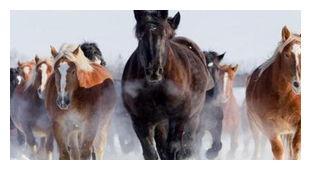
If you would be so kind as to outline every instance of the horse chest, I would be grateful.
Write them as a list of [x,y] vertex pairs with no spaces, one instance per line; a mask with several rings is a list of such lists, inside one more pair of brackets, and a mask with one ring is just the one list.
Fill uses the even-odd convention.
[[76,110],[71,110],[63,114],[58,118],[58,122],[61,124],[65,131],[69,132],[81,129],[83,129],[86,118],[83,114]]
[[183,94],[179,93],[180,94],[176,93],[175,94],[168,90],[163,88],[159,89],[145,89],[140,91],[137,96],[134,100],[134,106],[136,111],[135,114],[142,117],[147,117],[154,120],[166,118],[175,116],[180,115],[184,113],[186,109],[186,100]]

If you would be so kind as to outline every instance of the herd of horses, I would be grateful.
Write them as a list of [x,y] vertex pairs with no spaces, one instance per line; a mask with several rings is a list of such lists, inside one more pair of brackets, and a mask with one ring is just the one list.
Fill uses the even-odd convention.
[[[149,11],[134,10],[134,14],[136,22],[135,34],[139,44],[128,60],[124,68],[121,83],[121,97],[126,111],[131,119],[132,126],[140,142],[144,159],[186,159],[197,158],[198,153],[203,147],[203,137],[206,131],[210,131],[212,142],[211,147],[204,153],[208,159],[215,159],[222,148],[222,132],[230,135],[231,142],[229,155],[234,155],[237,148],[240,124],[242,120],[239,107],[233,92],[233,83],[239,65],[232,65],[220,64],[225,55],[212,51],[202,51],[198,44],[187,38],[175,35],[175,31],[178,27],[180,20],[180,13],[170,18],[167,10]],[[51,46],[51,57],[44,58],[36,56],[33,60],[18,63],[18,67],[10,69],[11,99],[11,127],[17,130],[17,140],[20,145],[26,143],[26,147],[30,150],[32,159],[52,159],[53,145],[55,139],[58,149],[59,159],[103,159],[108,133],[118,98],[114,80],[107,68],[100,51],[96,44],[86,42],[79,45],[63,44],[59,50]],[[260,139],[267,138],[270,142],[274,159],[299,159],[300,152],[301,128],[300,103],[301,35],[292,33],[286,26],[282,28],[281,39],[272,57],[252,72],[246,81],[245,116],[248,122],[255,141],[254,159],[259,155]],[[286,147],[290,151],[286,158]]]

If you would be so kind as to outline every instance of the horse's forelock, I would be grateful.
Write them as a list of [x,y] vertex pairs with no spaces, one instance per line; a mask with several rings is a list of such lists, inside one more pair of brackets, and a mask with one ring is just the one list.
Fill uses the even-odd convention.
[[60,49],[60,51],[58,55],[55,59],[54,61],[54,65],[57,64],[60,59],[65,58],[72,62],[76,65],[77,69],[79,69],[85,71],[91,71],[93,70],[91,65],[89,59],[85,57],[83,52],[80,48],[80,50],[78,55],[74,55],[73,52],[78,46],[79,45],[69,44],[64,44]]

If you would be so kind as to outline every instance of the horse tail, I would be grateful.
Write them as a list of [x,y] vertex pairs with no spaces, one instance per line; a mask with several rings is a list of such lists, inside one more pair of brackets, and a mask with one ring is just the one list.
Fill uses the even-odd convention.
[[293,153],[292,146],[292,145],[294,134],[290,133],[286,134],[282,134],[281,137],[285,151],[287,152],[290,157],[291,157]]
[[94,61],[97,59],[100,60],[100,64],[105,67],[106,63],[103,58],[102,55],[102,53],[98,47],[96,43],[85,42],[83,43],[82,43],[80,47],[84,54],[89,60]]

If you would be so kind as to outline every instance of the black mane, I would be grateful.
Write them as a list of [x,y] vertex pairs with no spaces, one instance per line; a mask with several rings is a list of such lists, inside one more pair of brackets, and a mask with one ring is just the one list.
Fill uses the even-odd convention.
[[102,55],[102,54],[96,43],[85,42],[80,46],[84,54],[89,60],[93,61],[97,58],[101,61],[100,65],[105,66],[106,64],[106,63],[103,58]]

